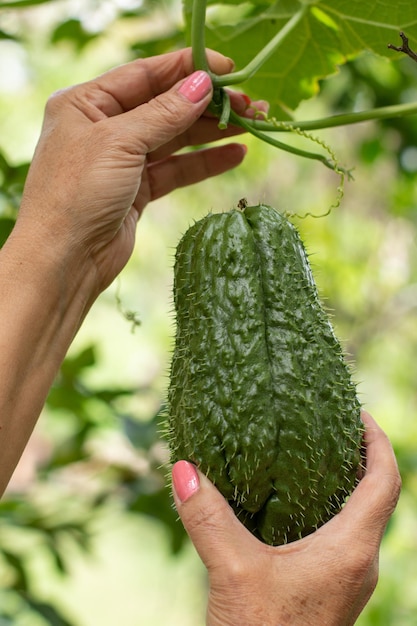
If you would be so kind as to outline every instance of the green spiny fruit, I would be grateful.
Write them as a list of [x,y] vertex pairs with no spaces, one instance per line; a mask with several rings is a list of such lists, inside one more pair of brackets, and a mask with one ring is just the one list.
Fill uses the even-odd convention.
[[176,340],[172,363],[168,399],[169,413],[168,424],[172,462],[181,459],[191,460],[209,477],[228,500],[243,523],[264,542],[275,546],[308,535],[338,512],[356,484],[359,465],[362,430],[359,401],[340,345],[319,299],[304,247],[296,229],[286,218],[271,207],[260,205],[207,216],[189,228],[177,247],[174,282],[174,299],[177,319]]

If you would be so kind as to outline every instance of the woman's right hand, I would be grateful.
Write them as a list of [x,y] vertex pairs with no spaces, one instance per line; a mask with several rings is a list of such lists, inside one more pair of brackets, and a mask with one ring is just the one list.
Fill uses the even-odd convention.
[[[113,69],[94,79],[58,92],[48,100],[42,131],[26,183],[22,205],[16,227],[20,239],[19,246],[45,249],[82,281],[89,275],[91,279],[92,299],[112,282],[128,260],[133,250],[137,221],[147,203],[176,189],[222,173],[240,164],[246,153],[245,146],[235,142],[179,154],[184,147],[211,143],[225,137],[238,134],[242,129],[230,127],[225,131],[218,129],[218,120],[206,112],[213,90],[210,76],[205,72],[194,72],[191,50],[185,49],[177,52],[134,61]],[[213,51],[208,51],[208,59],[213,71],[218,74],[230,71],[233,65],[231,60]],[[248,114],[248,98],[239,93],[231,93],[232,108],[240,114]],[[266,103],[255,103],[261,109]]]
[[311,535],[287,545],[276,547],[267,546],[256,539],[238,520],[230,507],[210,481],[189,463],[180,460],[173,468],[173,483],[176,506],[187,531],[208,570],[210,586],[207,614],[207,626],[352,626],[367,603],[377,583],[379,549],[386,525],[397,503],[401,484],[399,472],[390,442],[369,414],[362,413],[365,425],[366,469],[364,476],[341,512]]

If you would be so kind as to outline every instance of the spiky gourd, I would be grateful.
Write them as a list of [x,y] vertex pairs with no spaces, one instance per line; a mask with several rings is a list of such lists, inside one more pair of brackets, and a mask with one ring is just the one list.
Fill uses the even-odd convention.
[[319,299],[304,247],[296,229],[284,216],[271,207],[260,205],[207,216],[189,228],[177,247],[174,280],[174,296],[177,324],[168,398],[170,443],[172,460],[187,459],[197,464],[230,502],[241,521],[266,543],[276,545],[295,540],[312,532],[338,512],[356,484],[362,433],[359,401],[340,345]]

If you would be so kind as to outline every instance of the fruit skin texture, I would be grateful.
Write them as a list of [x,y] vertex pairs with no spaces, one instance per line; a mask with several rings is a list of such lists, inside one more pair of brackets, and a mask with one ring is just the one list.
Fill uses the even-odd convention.
[[360,416],[360,404],[340,345],[319,299],[304,247],[296,229],[286,218],[271,207],[260,205],[207,216],[190,227],[178,245],[174,275],[174,295],[177,323],[168,397],[168,425],[172,463],[181,459],[192,461],[209,477],[228,500],[243,523],[266,544],[279,545],[308,535],[338,512],[357,482],[363,428]]

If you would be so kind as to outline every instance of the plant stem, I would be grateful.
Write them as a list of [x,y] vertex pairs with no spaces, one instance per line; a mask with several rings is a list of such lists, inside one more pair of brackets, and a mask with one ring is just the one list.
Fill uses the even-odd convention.
[[[284,40],[294,29],[305,15],[308,5],[306,4],[299,9],[285,25],[261,51],[241,70],[220,76],[211,74],[214,87],[220,87],[242,83],[247,80],[256,73],[259,69],[270,57],[274,53]],[[194,69],[201,69],[210,72],[207,61],[205,46],[205,32],[206,0],[194,0],[193,5],[191,19],[191,44],[193,53]]]
[[[230,122],[241,127],[256,137],[273,146],[295,155],[319,161],[331,170],[336,171],[336,164],[334,163],[323,154],[308,152],[282,142],[269,135],[266,134],[255,127],[252,120],[239,116],[232,110],[230,113]],[[272,130],[269,126],[266,130]],[[347,174],[349,172],[343,172]]]
[[206,5],[206,0],[194,0],[193,5],[191,19],[191,41],[194,69],[206,71],[210,73],[206,55],[205,38],[205,27]]
[[223,89],[221,89],[222,103],[222,108],[218,125],[219,129],[226,129],[230,120],[231,111],[231,107],[230,98],[227,92]]
[[[324,129],[370,121],[393,118],[417,113],[417,103],[413,103],[383,107],[367,111],[335,115],[316,120],[280,122],[274,119],[270,120],[264,120],[244,118],[230,110],[230,101],[222,87],[244,82],[257,72],[260,68],[278,48],[285,39],[301,21],[305,15],[309,5],[305,3],[263,49],[242,70],[219,76],[210,72],[206,55],[205,36],[206,0],[193,0],[191,20],[191,40],[193,59],[195,69],[201,69],[210,73],[218,100],[213,103],[216,113],[220,119],[220,128],[226,128],[229,120],[260,139],[274,146],[291,153],[321,162],[327,167],[340,173],[344,173],[331,158],[327,158],[324,154],[308,152],[283,143],[265,133],[286,132],[293,130],[307,131]],[[404,44],[402,48],[395,48],[408,54],[408,40],[401,34]]]
[[[305,4],[292,17],[285,25],[261,51],[242,69],[238,71],[214,77],[213,84],[217,87],[239,84],[247,80],[259,70],[259,69],[270,57],[278,48],[284,40],[293,30],[303,18],[309,5]],[[200,0],[195,0],[196,4]]]
[[387,119],[409,115],[417,114],[417,102],[398,105],[394,105],[372,109],[360,112],[355,112],[330,116],[325,118],[314,120],[292,121],[287,121],[281,127],[278,120],[274,122],[265,120],[247,120],[248,124],[253,129],[263,132],[288,132],[289,127],[296,128],[304,131],[317,130],[336,127],[355,124],[362,122]]

